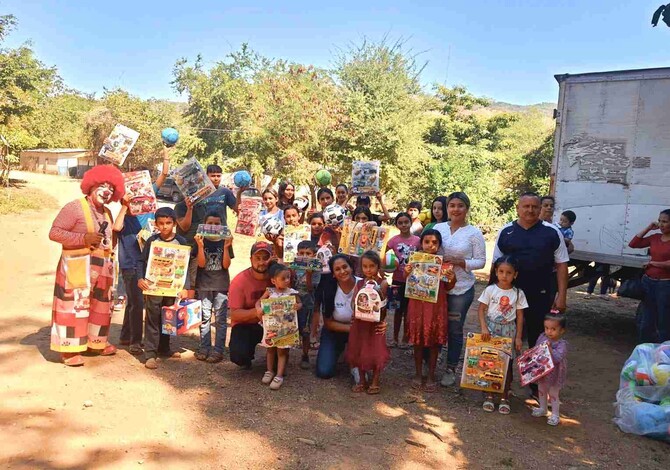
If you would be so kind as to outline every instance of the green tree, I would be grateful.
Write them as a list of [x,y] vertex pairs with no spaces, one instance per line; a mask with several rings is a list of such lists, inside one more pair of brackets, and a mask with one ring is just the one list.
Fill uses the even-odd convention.
[[416,57],[404,49],[405,44],[402,40],[389,44],[386,40],[376,43],[365,40],[359,45],[353,45],[341,53],[337,59],[334,74],[341,89],[346,119],[338,137],[338,157],[333,169],[340,180],[349,181],[352,160],[380,160],[382,170],[382,185],[385,191],[403,204],[416,197],[415,182],[425,175],[428,156],[422,139],[425,99],[420,89],[419,77],[423,67],[417,63]]

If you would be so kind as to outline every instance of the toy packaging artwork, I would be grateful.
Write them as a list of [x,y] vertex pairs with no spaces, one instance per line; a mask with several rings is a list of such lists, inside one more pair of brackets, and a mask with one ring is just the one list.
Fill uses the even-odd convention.
[[449,282],[448,273],[453,273],[453,269],[454,267],[452,263],[448,262],[443,262],[441,268],[441,281],[448,282]]
[[261,345],[267,347],[289,348],[300,345],[298,321],[297,320],[297,313],[295,309],[295,297],[291,295],[266,299],[261,300],[261,304],[263,319],[263,340]]
[[306,257],[302,256],[297,256],[287,265],[292,269],[296,269],[315,272],[322,271],[323,266],[321,261],[317,258]]
[[154,241],[151,246],[151,252],[148,260],[145,277],[151,287],[142,293],[146,295],[152,295],[170,297],[175,297],[179,291],[183,290],[187,274],[191,247],[187,245],[178,245],[173,243],[169,243]]
[[512,351],[512,338],[492,336],[488,341],[483,341],[481,334],[473,333],[467,333],[466,344],[460,387],[496,393],[503,393]]
[[137,240],[141,251],[143,251],[146,240],[158,232],[155,226],[155,219],[152,215],[146,222],[137,235]]
[[139,171],[124,173],[125,187],[125,192],[130,195],[129,207],[129,211],[132,216],[155,212],[157,208],[156,201],[156,196],[154,192],[149,171]]
[[616,395],[615,412],[614,421],[622,431],[670,442],[670,340],[660,344],[645,343],[638,345],[623,366],[620,376],[620,387]]
[[438,295],[440,284],[442,257],[438,255],[432,255],[420,252],[415,252],[410,254],[408,264],[412,265],[412,272],[407,276],[405,292],[405,297],[408,298],[436,303]]
[[386,304],[376,289],[378,283],[372,282],[368,282],[357,292],[354,303],[355,307],[354,312],[354,318],[365,321],[372,322],[379,322],[381,318],[381,310]]
[[364,195],[362,194],[374,195],[379,191],[380,183],[380,161],[354,161],[352,164],[352,179],[351,190],[353,194]]
[[138,139],[140,134],[136,131],[120,124],[116,124],[109,137],[104,140],[103,145],[98,155],[103,158],[119,166],[123,165],[128,155]]
[[250,236],[255,236],[259,223],[259,216],[263,206],[263,202],[261,198],[257,197],[244,197],[240,203],[237,224],[235,229],[235,233]]
[[201,300],[186,299],[174,305],[162,307],[161,314],[161,330],[163,334],[173,336],[182,335],[192,328],[200,325],[202,321],[202,317]]
[[550,373],[555,367],[551,352],[551,348],[547,342],[543,342],[527,350],[517,358],[517,365],[519,372],[521,385],[525,386],[536,381]]
[[347,218],[344,222],[341,234],[338,252],[352,256],[360,256],[367,251],[373,251],[381,256],[386,251],[387,243],[390,238],[390,231],[388,227],[383,226],[379,226],[374,222],[359,223]]
[[284,250],[283,259],[285,263],[289,264],[293,262],[297,255],[298,251],[298,246],[301,241],[308,241],[311,237],[311,228],[307,225],[301,225],[296,227],[292,226],[286,226],[284,229]]
[[220,241],[226,239],[232,238],[232,234],[229,228],[225,225],[203,224],[199,224],[197,228],[197,234],[202,235],[204,239],[215,242]]
[[200,164],[194,157],[185,162],[182,166],[173,170],[171,175],[183,196],[187,199],[194,203],[214,193],[216,189]]

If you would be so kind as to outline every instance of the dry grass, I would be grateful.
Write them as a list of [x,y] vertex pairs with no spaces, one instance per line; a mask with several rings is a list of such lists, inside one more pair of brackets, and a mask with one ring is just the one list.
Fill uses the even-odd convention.
[[48,194],[38,189],[15,182],[8,187],[4,187],[0,188],[0,215],[11,214],[18,214],[27,211],[50,209],[57,207],[57,200]]

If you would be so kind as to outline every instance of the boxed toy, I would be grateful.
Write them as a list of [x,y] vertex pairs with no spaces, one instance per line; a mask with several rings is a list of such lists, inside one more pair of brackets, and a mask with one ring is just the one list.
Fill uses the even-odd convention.
[[265,299],[261,300],[263,329],[263,340],[260,345],[267,347],[290,348],[300,345],[300,340],[297,316],[295,308],[296,303],[294,295],[285,296]]
[[137,215],[155,212],[157,208],[156,199],[149,171],[139,171],[124,173],[125,187],[126,193],[130,195],[129,208],[130,215]]
[[380,177],[380,161],[354,161],[352,164],[352,177],[351,192],[358,195],[363,194],[374,195],[379,191]]
[[135,144],[140,134],[136,131],[121,124],[116,124],[109,137],[104,140],[103,145],[98,155],[103,158],[121,167]]
[[421,252],[415,252],[410,254],[408,264],[412,266],[412,271],[408,276],[406,281],[405,296],[407,298],[414,299],[436,303],[440,286],[440,282],[442,262],[442,257],[438,255],[432,255]]
[[529,349],[519,356],[517,360],[517,365],[519,370],[521,386],[525,386],[536,381],[550,373],[555,367],[551,353],[551,349],[547,342],[543,342]]
[[492,336],[488,341],[483,341],[482,334],[468,333],[467,338],[460,387],[496,393],[503,393],[512,351],[512,338]]
[[194,157],[184,162],[182,166],[172,171],[171,174],[174,179],[177,186],[184,197],[194,203],[211,195],[216,189],[203,168]]
[[235,229],[235,233],[250,236],[254,236],[259,224],[259,216],[264,203],[260,197],[244,197],[240,203],[237,224]]
[[163,334],[174,336],[183,334],[192,328],[201,325],[202,319],[201,300],[187,299],[175,305],[162,307],[161,314],[161,329]]

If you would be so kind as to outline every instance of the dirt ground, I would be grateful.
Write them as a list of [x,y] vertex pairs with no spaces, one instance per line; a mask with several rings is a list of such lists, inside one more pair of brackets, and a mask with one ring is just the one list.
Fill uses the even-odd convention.
[[[195,337],[180,337],[180,345],[188,351],[180,359],[163,362],[157,371],[146,370],[138,359],[121,349],[115,357],[89,357],[84,367],[71,369],[59,363],[57,355],[49,350],[49,325],[54,273],[60,247],[48,240],[48,231],[56,210],[0,216],[1,297],[0,330],[0,466],[6,468],[82,469],[87,468],[392,468],[669,468],[669,448],[666,444],[620,432],[611,420],[620,367],[634,347],[634,302],[626,300],[585,300],[583,289],[572,290],[569,297],[569,382],[562,394],[562,425],[553,429],[542,420],[532,418],[522,390],[516,385],[510,417],[482,412],[480,393],[441,388],[438,394],[412,394],[409,385],[413,367],[411,357],[395,348],[392,362],[383,375],[383,392],[378,396],[352,395],[344,364],[337,378],[323,381],[298,368],[298,354],[292,355],[289,375],[281,391],[273,392],[259,382],[264,369],[264,353],[259,349],[253,371],[242,371],[228,361],[213,365],[195,361],[192,351],[196,346]],[[61,205],[78,196],[78,183],[60,177],[21,173],[13,174],[57,197]],[[117,343],[123,313],[114,314],[111,341]],[[234,270],[243,269],[247,253],[239,251]],[[474,309],[468,317],[467,330],[476,329]],[[445,442],[438,440],[427,428],[440,432]],[[420,446],[409,445],[404,439],[416,441]]]

